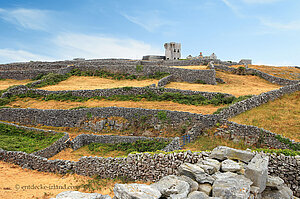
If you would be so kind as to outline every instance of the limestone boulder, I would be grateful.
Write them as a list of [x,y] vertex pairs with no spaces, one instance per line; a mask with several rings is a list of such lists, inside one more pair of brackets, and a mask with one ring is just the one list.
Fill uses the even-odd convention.
[[206,193],[208,195],[210,195],[212,190],[212,185],[208,183],[203,183],[205,184],[199,184],[198,187],[198,191],[200,191]]
[[111,199],[111,197],[107,195],[104,195],[96,193],[84,193],[77,191],[64,191],[66,192],[62,192],[58,194],[57,194],[55,199]]
[[165,197],[171,199],[181,199],[186,198],[190,191],[190,187],[189,183],[179,179],[178,177],[174,175],[169,175],[171,176],[166,176],[161,179],[157,182],[151,185],[150,186],[154,189],[158,190],[164,198]]
[[236,177],[238,175],[235,173],[229,172],[221,173],[223,172],[219,172],[215,173],[212,177],[216,180],[219,179],[224,179],[232,177]]
[[231,148],[224,146],[219,146],[215,148],[214,148],[209,157],[212,158],[220,160],[230,159],[234,159],[239,160],[245,162],[250,162],[252,158],[253,158],[255,154],[249,150],[240,150]]
[[259,187],[260,189],[260,193],[262,193],[266,187],[267,180],[268,176],[268,163],[269,161],[268,156],[263,155],[261,154],[257,154],[246,167],[245,172],[245,177],[249,178],[253,183],[253,186]]
[[204,193],[205,192],[197,191],[193,191],[195,192],[191,192],[188,196],[188,199],[209,199],[209,196]]
[[229,159],[225,160],[221,163],[221,170],[225,172],[236,172],[241,170],[242,169],[241,165],[234,161]]
[[161,194],[159,190],[149,185],[133,183],[134,184],[115,184],[113,191],[114,191],[115,197],[117,199],[159,199],[161,196]]
[[250,180],[242,175],[238,175],[234,177],[224,178],[220,178],[215,181],[212,188],[212,193],[213,197],[217,197],[229,199],[244,199],[249,198],[250,194],[250,187],[252,183],[251,180]]
[[179,176],[178,179],[184,181],[188,183],[190,187],[190,192],[197,191],[198,189],[198,183],[192,179],[188,177],[183,175],[184,176]]
[[191,178],[199,183],[208,183],[212,184],[214,182],[214,178],[205,172],[204,169],[195,164],[185,163],[181,165],[180,166],[178,169],[179,174],[187,176]]
[[217,160],[209,158],[205,158],[204,160],[200,160],[197,164],[198,165],[205,165],[212,166],[214,169],[214,173],[220,170],[220,167],[221,163]]
[[276,189],[278,190],[282,188],[284,184],[284,182],[280,177],[268,176],[268,177],[267,181],[266,186],[272,188],[272,189]]
[[286,186],[283,186],[280,190],[276,190],[269,188],[268,188],[262,192],[262,199],[293,199],[293,193],[291,189]]

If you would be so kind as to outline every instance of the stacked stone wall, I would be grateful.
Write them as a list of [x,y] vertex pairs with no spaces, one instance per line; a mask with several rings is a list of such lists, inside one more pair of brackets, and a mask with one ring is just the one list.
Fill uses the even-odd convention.
[[161,79],[160,79],[157,86],[159,87],[163,87],[173,81],[174,77],[173,79],[173,75],[170,75],[165,77]]

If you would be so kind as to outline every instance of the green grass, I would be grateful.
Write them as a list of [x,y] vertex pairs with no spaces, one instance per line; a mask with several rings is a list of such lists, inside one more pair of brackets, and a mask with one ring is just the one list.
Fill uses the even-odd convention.
[[138,141],[131,143],[108,144],[100,143],[92,143],[88,145],[89,152],[90,151],[105,154],[114,151],[118,151],[125,152],[126,155],[133,152],[154,152],[162,149],[167,146],[170,143],[168,142],[156,140],[138,140]]
[[18,128],[8,125],[4,124],[0,124],[0,148],[10,151],[22,151],[28,153],[32,153],[45,148],[49,146],[62,137],[65,134],[61,133],[53,134],[49,132],[44,132],[30,131]]

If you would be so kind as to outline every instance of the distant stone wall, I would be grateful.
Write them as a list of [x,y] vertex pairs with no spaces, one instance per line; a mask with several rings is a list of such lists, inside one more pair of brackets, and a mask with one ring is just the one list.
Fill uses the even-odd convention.
[[7,79],[31,79],[35,77],[39,74],[45,74],[58,71],[60,69],[66,68],[69,65],[73,65],[77,68],[84,71],[91,70],[104,70],[115,73],[127,73],[137,75],[139,76],[144,75],[152,75],[157,72],[166,72],[174,75],[176,81],[191,82],[196,82],[197,80],[201,80],[208,84],[216,84],[215,75],[215,70],[196,70],[177,68],[169,67],[167,66],[190,65],[200,65],[202,61],[187,60],[169,61],[163,61],[153,62],[130,60],[115,60],[111,59],[109,60],[95,60],[83,61],[49,62],[41,62],[19,63],[8,64],[4,65],[0,65],[0,78]]
[[[151,137],[135,136],[128,136],[108,135],[101,135],[85,134],[81,134],[74,138],[71,142],[71,148],[74,150],[76,150],[86,145],[88,145],[92,143],[107,143],[111,144],[124,143],[131,143],[135,142],[139,140],[154,140],[170,142],[174,139],[170,138]],[[178,150],[181,147],[179,146],[175,146],[173,147],[177,147]],[[170,148],[169,146],[168,149]]]
[[290,94],[297,91],[300,91],[300,83],[296,84],[294,84],[279,88],[279,89],[274,90],[263,93],[259,95],[256,95],[248,99],[238,102],[223,110],[219,115],[220,116],[225,119],[238,115],[244,112],[252,109],[268,102],[279,98],[286,94]]
[[15,87],[8,90],[7,92],[3,93],[1,97],[6,97],[14,95],[23,94],[30,92],[34,94],[38,94],[44,96],[50,95],[53,94],[63,94],[70,93],[74,96],[83,97],[88,97],[88,98],[100,96],[98,97],[109,97],[115,95],[137,95],[146,94],[150,92],[155,93],[153,94],[161,95],[165,93],[180,93],[186,95],[201,95],[207,99],[211,99],[218,95],[222,95],[225,97],[232,97],[233,95],[225,93],[211,92],[184,90],[169,88],[161,88],[139,87],[133,87],[117,88],[107,89],[85,90],[77,90],[55,91],[50,91],[38,89],[30,89],[23,85],[20,85]]
[[[272,83],[284,86],[287,85],[297,84],[300,83],[300,81],[298,80],[291,80],[278,77],[276,77],[258,70],[257,69],[249,68],[245,68],[245,74],[250,75],[256,75]],[[238,73],[238,69],[236,68],[229,67],[225,65],[221,64],[222,65],[215,65],[215,69],[217,70],[224,71],[232,73]]]
[[160,87],[163,87],[173,81],[173,75],[169,75],[169,76],[163,78],[159,80],[158,85],[156,86]]

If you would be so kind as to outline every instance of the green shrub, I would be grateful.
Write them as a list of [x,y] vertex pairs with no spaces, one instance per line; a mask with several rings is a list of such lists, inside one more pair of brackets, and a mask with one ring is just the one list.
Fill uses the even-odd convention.
[[105,143],[92,143],[88,145],[88,149],[91,151],[99,152],[103,152],[103,151],[107,153],[111,151],[116,151],[114,150],[121,151],[125,151],[127,155],[128,154],[132,152],[154,152],[158,150],[160,150],[167,146],[169,142],[161,141],[160,141],[156,139],[154,140],[137,140],[136,142],[130,143],[119,143],[115,144]]
[[295,156],[300,155],[300,151],[295,151],[287,149],[256,149],[253,151],[261,152],[261,151],[265,153],[272,153],[270,154],[274,153],[278,155],[283,154],[287,156]]
[[160,111],[158,112],[156,117],[160,120],[162,121],[166,121],[168,119],[167,116],[167,112],[165,111]]
[[293,143],[290,139],[282,137],[281,135],[276,135],[275,138],[281,142],[289,146],[292,150],[296,151],[300,151],[300,144],[298,143]]
[[140,71],[141,73],[143,69],[143,65],[137,65],[136,68],[136,72],[140,73]]
[[199,79],[195,81],[195,83],[202,84],[206,84],[206,82],[202,80]]
[[53,134],[50,132],[31,131],[4,124],[0,124],[0,148],[10,151],[23,151],[27,153],[31,153],[45,148],[52,144],[59,139],[65,135],[62,133]]

